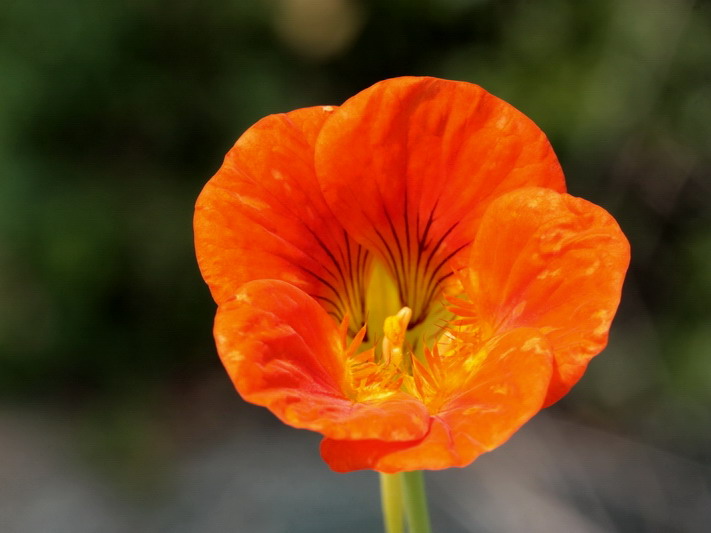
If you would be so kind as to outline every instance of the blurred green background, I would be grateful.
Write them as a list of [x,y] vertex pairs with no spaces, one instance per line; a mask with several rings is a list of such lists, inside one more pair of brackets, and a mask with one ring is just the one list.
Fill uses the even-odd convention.
[[[197,195],[240,133],[264,115],[317,104],[337,104],[380,79],[401,75],[428,75],[475,82],[521,109],[548,134],[566,172],[570,192],[606,207],[618,220],[632,243],[633,260],[608,350],[594,362],[576,390],[545,415],[671,456],[691,469],[677,481],[691,496],[708,498],[711,455],[711,5],[683,0],[600,0],[596,2],[449,0],[294,0],[174,1],[6,0],[0,12],[0,453],[8,459],[0,471],[0,510],[25,509],[0,523],[2,531],[144,531],[143,517],[159,507],[179,515],[180,505],[170,506],[184,464],[234,438],[241,443],[274,430],[279,439],[302,438],[236,397],[221,369],[210,334],[214,307],[197,269],[192,248],[192,208]],[[103,506],[125,505],[112,516],[132,516],[132,527],[82,520],[82,513],[63,512],[77,523],[62,530],[49,503],[39,507],[36,483],[56,483],[40,494],[47,501],[62,493],[61,480],[68,476],[101,492]],[[672,527],[679,509],[670,504],[667,522],[656,522],[642,510],[612,513],[608,530],[651,531],[661,523]],[[258,517],[235,531],[299,531],[318,531],[315,525],[260,526]],[[315,440],[302,449],[335,491],[347,477],[331,475],[318,462]],[[148,530],[211,531],[196,517],[191,526],[157,521]],[[360,511],[377,525],[377,499],[371,494]],[[375,490],[376,478],[355,476],[357,490]],[[439,520],[446,522],[453,512],[442,507]],[[298,480],[317,475],[304,468]]]

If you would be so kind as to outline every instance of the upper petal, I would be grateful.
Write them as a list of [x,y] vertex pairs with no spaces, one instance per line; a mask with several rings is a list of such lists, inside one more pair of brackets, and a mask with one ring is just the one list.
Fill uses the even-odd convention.
[[194,220],[196,254],[201,271],[218,305],[231,299],[242,284],[253,279],[280,279],[292,283],[316,298],[338,321],[348,312],[354,325],[362,323],[364,283],[369,265],[368,253],[348,236],[325,203],[314,173],[313,156],[315,139],[333,108],[329,107],[314,107],[266,117],[247,130],[228,153],[222,166],[206,185],[197,201]]
[[501,197],[491,204],[482,220],[480,230],[472,247],[470,261],[469,297],[478,311],[480,321],[499,331],[520,327],[535,327],[540,329],[550,341],[556,364],[547,403],[552,403],[564,395],[583,373],[589,360],[603,349],[606,344],[610,325],[619,303],[623,281],[630,257],[629,244],[616,222],[604,209],[582,199],[540,188],[524,188]]
[[310,429],[338,439],[371,438],[394,440],[409,440],[422,437],[428,426],[427,412],[422,402],[402,393],[393,393],[377,401],[355,402],[348,398],[345,366],[346,350],[343,335],[336,323],[315,300],[291,284],[276,280],[257,280],[245,284],[238,290],[235,298],[220,305],[216,316],[214,332],[219,355],[236,388],[245,400],[267,407],[284,422],[295,427]]
[[545,136],[535,124],[516,109],[473,84],[430,78],[405,77],[383,81],[354,96],[337,109],[320,131],[315,152],[317,176],[328,204],[349,233],[378,254],[398,280],[402,305],[413,308],[413,323],[417,323],[451,269],[447,262],[473,239],[477,221],[490,201],[504,192],[526,185],[536,185],[564,191],[564,178],[556,157]]
[[426,436],[420,440],[407,442],[389,442],[381,440],[346,441],[329,438],[323,440],[321,447],[322,457],[334,471],[345,472],[360,469],[372,469],[389,473],[422,469],[440,469],[466,466],[483,453],[501,445],[520,427],[540,410],[548,389],[552,371],[552,360],[547,341],[536,329],[520,328],[491,340],[486,347],[486,356],[476,370],[459,380],[459,388],[443,391],[447,396],[431,417],[431,426]]

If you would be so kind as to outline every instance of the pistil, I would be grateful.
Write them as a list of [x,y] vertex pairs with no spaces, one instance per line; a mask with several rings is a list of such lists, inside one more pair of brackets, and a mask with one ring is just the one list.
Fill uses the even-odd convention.
[[403,346],[409,322],[412,316],[412,311],[409,307],[404,307],[395,315],[389,316],[385,319],[384,328],[384,336],[382,344],[382,352],[383,362],[387,365],[397,368],[411,368],[409,361],[403,361]]

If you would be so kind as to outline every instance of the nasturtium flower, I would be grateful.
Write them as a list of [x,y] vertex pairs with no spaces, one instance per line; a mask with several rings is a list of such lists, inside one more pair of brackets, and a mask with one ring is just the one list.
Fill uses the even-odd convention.
[[580,379],[590,359],[605,347],[629,260],[629,245],[614,219],[603,208],[566,194],[564,176],[547,138],[528,117],[476,85],[431,78],[405,77],[383,81],[355,95],[342,105],[306,108],[261,119],[241,136],[198,198],[194,220],[196,252],[201,271],[218,306],[214,330],[218,353],[238,392],[248,401],[268,408],[286,424],[322,433],[321,456],[336,472],[370,468],[384,473],[463,466],[502,443],[542,408],[558,400]]

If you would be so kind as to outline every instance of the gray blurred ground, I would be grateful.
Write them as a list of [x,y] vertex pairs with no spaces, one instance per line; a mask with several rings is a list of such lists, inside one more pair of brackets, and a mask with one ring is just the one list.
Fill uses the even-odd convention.
[[[67,420],[53,420],[49,413],[5,410],[0,415],[0,530],[4,533],[121,533],[125,532],[218,533],[232,532],[277,533],[363,532],[380,530],[377,475],[369,472],[340,475],[331,473],[318,456],[318,435],[282,426],[259,408],[246,408],[209,438],[161,466],[161,483],[155,483],[155,473],[134,473],[133,487],[113,485],[79,453]],[[711,472],[705,467],[667,452],[572,422],[544,411],[501,448],[481,458],[468,468],[427,474],[435,532],[606,532],[707,531],[711,520]],[[185,419],[189,439],[194,420]]]

